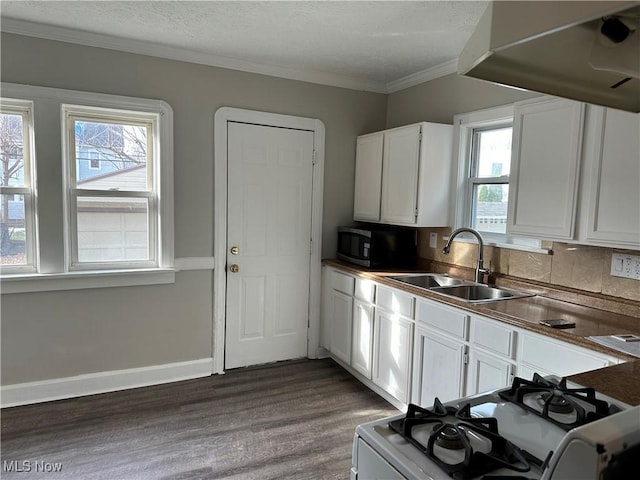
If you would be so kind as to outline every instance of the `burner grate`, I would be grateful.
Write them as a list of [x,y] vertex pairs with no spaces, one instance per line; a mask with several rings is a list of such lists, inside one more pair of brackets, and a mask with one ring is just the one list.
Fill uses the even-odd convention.
[[533,413],[549,421],[567,431],[577,427],[605,417],[620,410],[619,408],[595,397],[595,388],[566,388],[566,377],[556,383],[535,373],[531,381],[516,377],[510,388],[499,392],[499,396],[503,399],[512,402]]
[[[451,477],[458,480],[465,480],[477,477],[504,467],[517,472],[527,472],[532,468],[526,458],[530,456],[503,437],[499,435],[497,418],[476,418],[471,416],[471,404],[465,404],[462,408],[446,407],[436,397],[433,409],[426,409],[410,403],[405,417],[389,423],[389,427],[412,444],[432,460]],[[435,448],[438,447],[463,452],[461,461],[453,464],[444,460]],[[431,424],[435,427],[428,437],[426,446],[415,438],[413,430],[417,426]],[[488,451],[475,451],[469,436],[480,439],[489,446]]]

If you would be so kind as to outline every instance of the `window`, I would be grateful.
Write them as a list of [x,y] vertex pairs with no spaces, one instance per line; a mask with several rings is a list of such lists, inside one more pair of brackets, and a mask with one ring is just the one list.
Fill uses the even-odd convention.
[[31,271],[35,271],[36,267],[35,245],[36,239],[34,218],[35,214],[33,147],[33,105],[30,101],[2,98],[0,108],[0,156],[2,172],[2,178],[0,186],[0,263],[3,273]]
[[[2,244],[0,259],[2,267],[2,293],[165,283],[173,283],[173,132],[171,108],[162,101],[3,83],[0,134],[2,138],[2,158],[5,175],[1,186]],[[38,183],[40,187],[36,192],[36,172],[44,172]],[[40,154],[37,159],[32,153],[37,150]]]
[[491,233],[506,234],[507,213],[512,129],[510,125],[492,127],[474,128],[471,136],[470,161],[470,168],[467,194],[471,200],[470,226],[482,233]]
[[455,210],[455,227],[470,227],[480,231],[486,243],[512,248],[541,251],[541,242],[537,240],[510,236],[506,230],[507,224],[513,114],[513,106],[505,106],[457,115],[454,119],[458,152],[457,187]]
[[[153,146],[157,130],[156,115],[117,110],[99,109],[74,105],[63,105],[65,129],[69,137],[65,151],[66,181],[68,186],[67,231],[70,259],[69,269],[101,268],[107,264],[111,267],[145,267],[157,265],[157,233],[156,224],[158,203],[155,175],[158,163]],[[96,156],[100,156],[98,168],[94,168],[92,162]]]

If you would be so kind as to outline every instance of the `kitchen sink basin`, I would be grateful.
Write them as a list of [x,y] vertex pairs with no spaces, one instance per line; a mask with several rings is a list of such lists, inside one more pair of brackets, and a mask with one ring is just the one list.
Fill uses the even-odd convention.
[[466,284],[462,285],[436,287],[431,289],[432,292],[456,298],[466,302],[475,303],[479,303],[533,296],[533,294],[497,287],[480,284]]
[[415,286],[427,289],[431,289],[435,287],[440,287],[461,285],[465,283],[465,281],[444,275],[436,274],[418,274],[416,275],[407,275],[395,276],[389,277],[395,280]]

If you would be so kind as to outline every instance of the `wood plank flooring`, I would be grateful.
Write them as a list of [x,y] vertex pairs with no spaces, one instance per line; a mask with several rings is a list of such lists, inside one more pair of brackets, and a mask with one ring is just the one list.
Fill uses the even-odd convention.
[[[1,413],[1,478],[9,480],[48,479],[115,480],[140,479],[261,479],[348,479],[354,430],[358,424],[398,413],[395,408],[362,385],[331,360],[301,360],[252,368],[232,370],[225,375],[40,404],[3,409]],[[35,462],[60,463],[62,470],[56,473],[36,472],[44,464]],[[22,468],[30,465],[31,472],[9,472],[12,460]]]

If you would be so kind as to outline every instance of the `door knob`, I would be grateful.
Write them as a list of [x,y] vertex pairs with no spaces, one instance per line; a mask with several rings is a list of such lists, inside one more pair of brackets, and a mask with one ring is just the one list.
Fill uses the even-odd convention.
[[236,264],[232,264],[229,269],[233,273],[237,273],[239,270],[239,266]]
[[232,248],[231,246],[230,253],[233,255],[238,255],[239,251],[239,248],[237,246],[233,246]]

